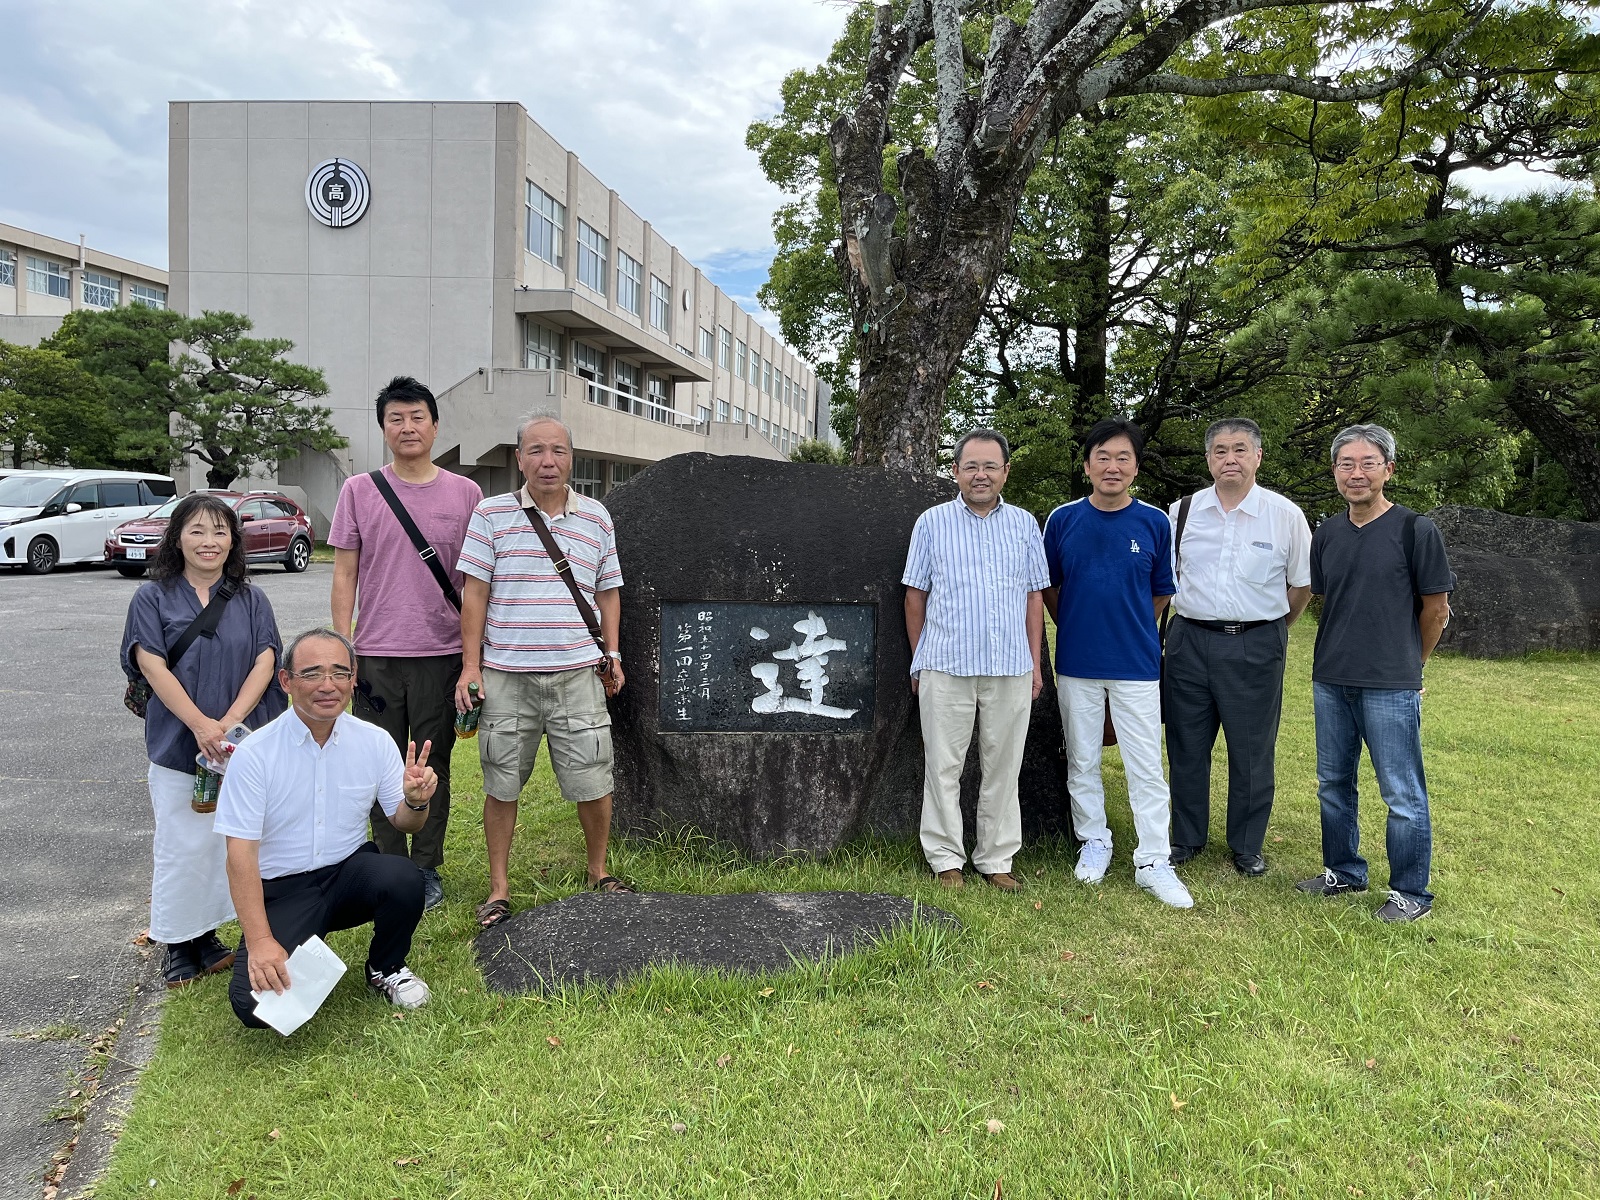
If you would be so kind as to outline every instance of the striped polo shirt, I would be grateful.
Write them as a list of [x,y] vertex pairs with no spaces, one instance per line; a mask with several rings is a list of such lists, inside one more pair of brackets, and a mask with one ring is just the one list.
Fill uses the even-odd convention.
[[959,677],[1031,675],[1034,665],[1026,628],[1027,595],[1050,586],[1040,527],[1031,513],[1002,501],[985,517],[979,516],[960,497],[925,511],[915,523],[902,583],[929,593],[924,627],[913,657],[912,674],[927,668]]
[[[602,657],[567,589],[522,508],[533,504],[525,489],[487,498],[477,505],[469,521],[457,570],[490,584],[483,645],[483,665],[504,671],[551,672],[596,665]],[[568,487],[565,512],[547,520],[556,541],[569,562],[575,581],[598,617],[594,594],[623,586],[610,514],[599,502],[577,494]]]

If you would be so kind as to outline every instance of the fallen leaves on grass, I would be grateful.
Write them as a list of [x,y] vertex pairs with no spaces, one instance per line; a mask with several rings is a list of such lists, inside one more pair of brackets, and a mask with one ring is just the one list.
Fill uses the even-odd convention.
[[990,1118],[985,1123],[985,1127],[989,1135],[996,1135],[1004,1131],[1005,1127],[1003,1122],[994,1118]]
[[1178,1098],[1175,1092],[1169,1092],[1169,1100],[1172,1110],[1175,1114],[1181,1112],[1183,1108],[1187,1107],[1188,1102]]
[[1247,981],[1249,994],[1253,997],[1258,995],[1259,991],[1258,985],[1253,981]]
[[769,997],[774,994],[775,989],[770,986],[759,991],[758,995],[762,997]]
[[994,986],[990,981],[984,980],[979,980],[975,987],[980,990],[993,990]]
[[1566,894],[1562,888],[1552,885],[1551,886],[1551,890],[1564,898]]
[[274,1128],[267,1135],[270,1140],[278,1140],[282,1138],[281,1130]]
[[1064,962],[1070,962],[1075,960],[1076,956],[1075,952],[1068,950],[1063,950],[1060,954],[1060,960]]
[[226,1194],[230,1196],[237,1195],[243,1188],[245,1183],[245,1179],[241,1177],[232,1181],[226,1188]]
[[1367,1058],[1364,1063],[1365,1068],[1369,1070],[1375,1070],[1377,1066],[1376,1058]]
[[786,1046],[786,1056],[793,1056],[797,1051],[795,1045],[791,1043]]
[[723,1054],[716,1059],[715,1065],[719,1068],[725,1068],[731,1063],[732,1059],[731,1055],[727,1054]]
[[1034,901],[1033,907],[1035,911],[1042,911],[1043,905],[1041,901]]
[[418,1165],[423,1161],[421,1157],[402,1157],[394,1160],[394,1166],[399,1167]]
[[546,1038],[547,1044],[553,1048],[558,1048],[563,1044],[560,1038],[552,1035]]
[[686,1133],[687,1128],[686,1123],[681,1122],[673,1122],[670,1127],[671,1132],[681,1135]]

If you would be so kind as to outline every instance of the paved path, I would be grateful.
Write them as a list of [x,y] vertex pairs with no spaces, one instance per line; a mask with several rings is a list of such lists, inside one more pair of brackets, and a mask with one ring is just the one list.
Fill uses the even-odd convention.
[[[72,1134],[69,1126],[50,1120],[97,1035],[124,1012],[142,961],[130,940],[148,924],[152,816],[146,787],[142,724],[120,704],[125,683],[116,661],[128,601],[140,583],[99,568],[67,568],[42,578],[0,569],[0,964],[0,1200],[40,1196],[40,1180],[52,1152]],[[332,567],[315,565],[298,577],[269,567],[251,577],[269,594],[285,636],[327,620]]]

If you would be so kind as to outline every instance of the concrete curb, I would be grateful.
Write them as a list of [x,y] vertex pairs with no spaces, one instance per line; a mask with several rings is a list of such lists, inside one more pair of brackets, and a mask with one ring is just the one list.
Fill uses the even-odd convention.
[[112,1028],[116,1030],[103,1071],[90,1098],[63,1173],[55,1182],[53,1192],[47,1183],[44,1200],[79,1200],[90,1195],[105,1171],[132,1106],[137,1079],[153,1057],[157,1045],[166,991],[161,973],[162,946],[149,952],[124,1014]]

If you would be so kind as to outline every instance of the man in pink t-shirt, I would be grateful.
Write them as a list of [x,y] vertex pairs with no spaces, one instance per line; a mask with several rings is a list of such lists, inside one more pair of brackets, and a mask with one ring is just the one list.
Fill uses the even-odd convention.
[[394,461],[380,472],[451,582],[449,594],[370,474],[354,475],[342,486],[327,542],[336,549],[331,605],[333,629],[355,641],[358,677],[353,713],[387,731],[403,754],[408,742],[433,742],[429,763],[439,780],[426,824],[408,840],[378,809],[372,814],[372,837],[382,852],[409,856],[423,874],[426,908],[444,899],[439,875],[450,802],[450,761],[455,739],[455,686],[463,663],[459,603],[462,576],[456,569],[468,522],[483,493],[474,481],[438,468],[430,458],[438,427],[438,404],[426,385],[402,375],[391,380],[377,395],[377,419]]

